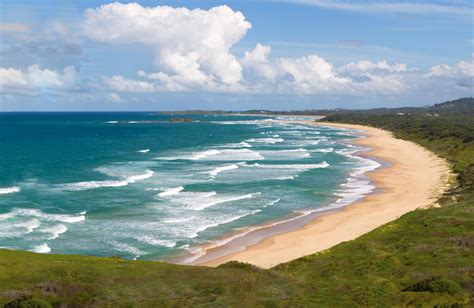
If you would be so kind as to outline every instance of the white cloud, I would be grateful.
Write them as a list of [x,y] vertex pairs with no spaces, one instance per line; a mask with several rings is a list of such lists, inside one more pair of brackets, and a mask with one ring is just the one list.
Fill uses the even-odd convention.
[[42,90],[64,90],[73,86],[76,81],[76,69],[72,66],[65,67],[62,73],[51,69],[41,69],[39,65],[34,64],[24,71],[19,69],[11,68],[0,68],[0,93],[5,94],[24,94],[33,95]]
[[341,10],[371,13],[397,13],[420,14],[440,14],[451,15],[472,16],[472,8],[468,5],[449,5],[432,3],[410,2],[371,1],[364,1],[356,2],[323,0],[282,0],[282,2],[286,2],[306,4],[328,9]]
[[382,70],[393,73],[403,72],[407,71],[407,65],[398,63],[394,64],[390,64],[385,60],[377,62],[373,62],[368,60],[363,60],[361,61],[348,63],[340,68],[339,71],[344,72],[357,72],[359,73],[371,71]]
[[115,91],[124,92],[154,92],[158,91],[158,87],[154,84],[144,81],[129,79],[125,78],[121,75],[117,75],[112,77],[104,78],[104,82],[107,87]]
[[470,95],[474,95],[474,53],[469,59],[463,60],[459,62],[455,65],[451,66],[444,64],[436,65],[430,68],[427,73],[424,74],[425,79],[435,82],[444,87],[450,87],[454,86],[471,90],[470,91]]
[[[89,38],[108,44],[121,45],[141,44],[154,50],[153,69],[138,71],[136,79],[132,79],[119,75],[104,79],[105,86],[112,92],[140,92],[151,93],[161,91],[176,92],[253,93],[292,93],[314,95],[320,94],[339,95],[394,95],[406,93],[427,86],[416,78],[424,75],[416,68],[408,68],[406,64],[385,61],[374,62],[369,60],[353,62],[337,67],[315,54],[297,58],[270,58],[271,46],[257,44],[255,48],[246,52],[242,58],[238,58],[229,50],[245,36],[251,25],[240,12],[236,12],[226,6],[220,6],[205,10],[200,9],[174,8],[166,6],[144,7],[136,3],[124,4],[112,3],[85,11],[84,28]],[[328,8],[359,11],[380,11],[422,13],[440,13],[465,14],[464,8],[442,5],[387,2],[369,2],[365,5],[349,2],[327,1],[308,1],[304,2]],[[469,71],[469,65],[460,63],[457,70]]]
[[472,58],[461,61],[453,67],[445,65],[434,66],[429,71],[424,71],[417,68],[411,68],[402,63],[390,63],[385,60],[377,62],[366,60],[350,63],[337,67],[316,55],[312,55],[296,58],[279,58],[272,60],[268,57],[271,49],[269,46],[258,45],[254,50],[246,52],[244,57],[240,60],[244,68],[244,75],[242,81],[238,84],[230,86],[218,85],[207,85],[201,88],[191,88],[183,85],[182,81],[176,76],[170,76],[161,72],[155,73],[137,72],[138,78],[143,78],[148,81],[129,79],[119,76],[106,79],[106,83],[109,89],[113,91],[144,92],[169,91],[173,92],[198,91],[205,91],[217,93],[247,93],[251,94],[266,93],[317,95],[342,95],[346,96],[383,95],[403,95],[429,91],[433,93],[443,88],[452,88],[453,85],[464,88],[462,95],[470,95],[464,91],[468,88],[472,88],[472,79],[474,75],[473,62]]
[[474,77],[474,53],[470,58],[460,61],[456,65],[452,67],[448,65],[444,64],[436,65],[430,68],[429,72],[425,75],[428,77],[436,76],[441,77],[439,76],[452,77]]
[[342,66],[337,69],[338,73],[342,76],[350,77],[352,90],[358,95],[371,94],[401,94],[409,90],[411,86],[410,84],[406,82],[406,77],[411,75],[411,72],[415,72],[419,68],[414,68],[408,69],[406,64],[397,63],[391,64],[385,60],[377,62],[373,62],[368,60],[363,60],[356,62],[352,62]]
[[276,61],[281,82],[287,87],[294,88],[296,92],[311,93],[322,93],[320,92],[332,93],[340,91],[342,87],[350,81],[349,79],[343,77],[339,77],[333,69],[333,66],[324,59],[316,55],[307,56],[298,58],[281,58]]
[[276,76],[276,70],[274,66],[269,61],[268,57],[271,51],[271,47],[262,45],[261,44],[257,44],[254,50],[250,51],[246,51],[244,56],[241,62],[244,67],[254,71],[258,75],[267,79],[273,80]]
[[[313,55],[297,58],[278,58],[273,61],[269,61],[270,46],[258,45],[252,52],[246,52],[242,60],[243,66],[249,74],[245,76],[247,83],[247,90],[255,92],[313,94],[355,95],[374,94],[395,94],[404,92],[408,88],[401,74],[415,70],[408,69],[406,64],[395,63],[391,64],[386,61],[375,62],[365,61],[353,62],[339,67],[335,67],[320,56]],[[252,73],[258,75],[260,79],[252,78]]]
[[123,101],[121,97],[117,94],[112,92],[113,93],[110,93],[106,94],[106,99],[110,101],[115,103],[119,103]]
[[163,83],[163,87],[175,88],[177,83],[186,86],[194,87],[198,86],[216,88],[220,85],[232,85],[240,82],[242,78],[242,68],[236,57],[230,52],[230,48],[242,39],[251,25],[240,12],[236,12],[226,6],[220,6],[205,10],[200,9],[174,8],[166,6],[144,7],[136,3],[123,4],[119,3],[112,3],[93,9],[88,9],[85,14],[84,26],[85,32],[91,39],[110,44],[141,44],[151,47],[155,52],[154,63],[159,70],[156,76]]

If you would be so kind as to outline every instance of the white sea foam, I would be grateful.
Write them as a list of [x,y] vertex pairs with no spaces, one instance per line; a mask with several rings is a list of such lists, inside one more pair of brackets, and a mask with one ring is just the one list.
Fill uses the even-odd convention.
[[357,137],[358,135],[356,131],[345,131],[341,132],[337,132],[336,134],[342,136],[344,136]]
[[336,150],[335,152],[338,154],[345,156],[351,159],[356,160],[362,163],[364,165],[355,169],[357,170],[349,174],[353,177],[357,177],[381,167],[381,164],[374,160],[368,159],[360,156],[352,155],[354,154],[361,151],[368,149],[366,148],[356,147],[352,145],[348,145],[351,149]]
[[147,253],[143,251],[138,248],[125,243],[121,243],[116,241],[111,241],[110,243],[119,251],[129,253],[135,256],[134,259],[136,259],[140,256],[145,254]]
[[212,149],[214,150],[209,150],[202,152],[196,153],[192,156],[189,158],[193,160],[198,160],[206,158],[210,156],[214,156],[222,153],[221,152],[221,151]]
[[158,196],[163,197],[165,197],[175,195],[180,193],[185,188],[182,186],[178,186],[180,187],[176,187],[168,189],[158,194]]
[[191,217],[184,218],[168,219],[167,219],[162,222],[169,224],[174,224],[188,221],[192,220],[196,218],[195,216],[191,216]]
[[176,242],[175,242],[171,240],[164,240],[155,238],[151,236],[145,235],[141,235],[135,237],[138,241],[151,245],[155,246],[159,246],[163,247],[172,248],[176,246]]
[[26,229],[26,233],[28,234],[31,233],[37,228],[41,225],[41,223],[37,218],[33,218],[33,219],[27,221],[23,223],[18,224],[17,226],[20,226]]
[[192,207],[193,210],[199,211],[214,205],[230,202],[253,198],[256,194],[245,194],[247,195],[233,196],[227,196],[217,197],[210,201],[206,203],[200,204],[193,206]]
[[57,225],[39,230],[40,232],[49,234],[48,240],[50,240],[58,238],[61,234],[65,233],[68,229],[64,224],[59,224]]
[[223,145],[217,147],[230,148],[250,148],[253,146],[248,143],[244,141],[243,141],[239,143],[230,143]]
[[[79,191],[99,188],[122,187],[151,177],[154,175],[154,171],[150,170],[146,170],[145,172],[141,174],[129,175],[120,180],[89,181],[79,182],[73,183],[59,184],[56,186],[64,190],[75,191]],[[101,168],[96,169],[101,171]]]
[[229,149],[217,150],[213,149],[210,150],[193,154],[190,158],[192,160],[203,160],[226,161],[234,161],[259,160],[264,159],[258,152],[247,149]]
[[250,164],[243,163],[242,165],[248,167],[264,168],[277,169],[287,169],[306,170],[322,168],[326,168],[330,166],[326,161],[322,162],[317,164],[262,164],[258,163]]
[[260,194],[261,193],[256,193],[241,195],[218,194],[214,191],[209,192],[182,192],[176,195],[166,196],[171,202],[183,206],[187,209],[196,211],[200,211],[212,206],[219,204],[247,199],[250,199]]
[[129,183],[134,183],[137,181],[143,180],[151,177],[154,175],[154,171],[150,170],[146,170],[145,173],[141,174],[133,175],[126,177],[125,180]]
[[119,122],[117,121],[108,121],[105,123],[110,124],[115,124]]
[[264,143],[271,144],[280,143],[284,141],[284,139],[282,138],[254,138],[246,140],[246,142],[257,143]]
[[298,146],[309,146],[318,145],[321,141],[321,139],[313,140],[315,139],[306,139],[304,140],[295,140],[291,141],[291,145]]
[[314,169],[322,169],[327,168],[330,166],[325,160],[324,162],[309,164],[291,164],[253,163],[241,162],[235,164],[240,168],[227,171],[220,174],[214,180],[226,183],[236,183],[261,181],[272,180],[292,180],[298,177],[299,173]]
[[261,125],[268,126],[264,124],[271,124],[275,122],[273,119],[265,119],[261,120],[251,120],[231,121],[212,121],[212,123],[226,125]]
[[0,195],[3,194],[10,194],[20,192],[20,187],[15,187],[17,186],[13,187],[0,188]]
[[311,156],[308,150],[303,148],[297,148],[299,149],[279,150],[265,150],[259,151],[260,155],[262,155],[265,159],[270,160],[283,160],[300,159],[307,158]]
[[276,180],[292,180],[298,177],[298,175],[294,175],[292,176],[284,176],[273,178]]
[[8,213],[0,215],[0,221],[16,217],[34,217],[42,219],[49,221],[54,221],[68,223],[75,223],[80,222],[85,220],[85,216],[86,212],[83,212],[75,215],[57,214],[48,214],[36,209],[31,209],[22,208],[16,209]]
[[276,199],[267,203],[263,206],[261,207],[263,208],[267,208],[265,207],[271,206],[277,203],[282,199],[279,198],[277,199]]
[[11,218],[15,216],[15,214],[12,210],[12,212],[1,214],[0,215],[0,221],[6,220]]
[[368,172],[370,172],[382,166],[381,165],[381,164],[373,160],[368,159],[356,156],[351,156],[364,162],[367,165],[357,168],[357,170],[351,173],[351,176],[355,177],[360,176]]
[[35,246],[30,250],[31,252],[40,253],[47,253],[51,252],[51,248],[49,247],[47,243],[43,243],[43,244]]
[[321,149],[318,149],[310,150],[310,152],[328,153],[330,153],[334,151],[334,148],[325,148]]
[[100,188],[119,187],[126,186],[130,183],[124,180],[106,180],[104,181],[89,181],[72,183],[62,184],[61,184],[57,186],[65,190],[74,191],[79,191],[93,189]]
[[227,224],[240,219],[247,216],[252,215],[254,215],[262,211],[259,209],[254,209],[256,210],[247,211],[242,214],[236,215],[228,215],[227,217],[223,217],[217,220],[213,221],[206,221],[206,223],[202,225],[197,227],[191,234],[188,234],[188,238],[194,238],[198,236],[202,232],[211,228]]
[[239,168],[238,165],[234,164],[230,164],[232,165],[229,165],[218,167],[212,170],[207,172],[209,174],[213,177],[217,176],[220,173],[225,171],[237,169]]
[[139,150],[136,152],[143,153],[147,153],[151,150],[149,149],[142,149],[144,150]]

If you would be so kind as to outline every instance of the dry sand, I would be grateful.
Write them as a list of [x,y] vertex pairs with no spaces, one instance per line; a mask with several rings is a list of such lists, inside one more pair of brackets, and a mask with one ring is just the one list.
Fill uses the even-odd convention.
[[[394,138],[390,132],[365,126],[304,121],[300,121],[306,124],[325,125],[362,130],[366,138],[356,140],[357,144],[368,146],[372,149],[361,155],[375,158],[389,163],[388,167],[378,169],[367,174],[377,187],[379,192],[368,195],[363,200],[348,206],[339,211],[322,215],[300,229],[295,230],[269,237],[256,244],[247,246],[244,250],[201,263],[196,262],[201,265],[214,266],[233,260],[250,263],[265,268],[269,268],[278,264],[327,249],[342,242],[352,240],[378,227],[396,219],[402,215],[418,208],[424,208],[434,204],[439,197],[449,186],[451,175],[448,163],[420,146],[410,142]],[[218,248],[209,248],[209,253],[213,250]]]

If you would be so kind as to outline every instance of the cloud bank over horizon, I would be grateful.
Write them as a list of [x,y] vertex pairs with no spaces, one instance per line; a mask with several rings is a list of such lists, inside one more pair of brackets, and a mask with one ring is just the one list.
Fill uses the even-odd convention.
[[[272,46],[259,43],[239,54],[234,50],[251,29],[252,25],[241,12],[224,5],[203,9],[176,8],[168,6],[146,7],[136,3],[123,4],[117,2],[86,9],[75,30],[55,25],[55,29],[56,49],[49,48],[49,52],[60,52],[64,63],[54,63],[54,67],[45,67],[37,63],[24,63],[23,67],[0,66],[0,100],[11,100],[24,96],[32,97],[48,95],[54,97],[83,96],[87,99],[100,99],[113,103],[133,103],[130,97],[138,94],[152,97],[162,93],[208,93],[236,95],[259,95],[338,96],[359,98],[364,96],[401,97],[427,92],[432,96],[449,97],[471,96],[473,92],[474,64],[474,53],[452,65],[442,63],[426,68],[415,67],[407,64],[385,60],[356,60],[340,65],[335,65],[316,53],[299,56],[272,56]],[[96,44],[114,52],[114,48],[139,48],[148,52],[152,57],[143,60],[142,68],[134,71],[118,69],[124,63],[117,63],[117,74],[82,74],[81,67],[73,62],[76,57],[81,57],[85,43]],[[31,26],[19,23],[4,23],[0,28],[2,32],[15,36],[20,40],[31,31]],[[329,6],[328,2],[314,1],[312,5]],[[350,6],[337,9],[357,10]],[[331,2],[332,6],[341,4]],[[450,14],[462,14],[454,11]]]

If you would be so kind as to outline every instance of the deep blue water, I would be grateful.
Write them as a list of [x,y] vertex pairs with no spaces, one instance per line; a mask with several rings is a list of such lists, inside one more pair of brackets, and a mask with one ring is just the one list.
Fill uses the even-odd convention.
[[38,252],[71,253],[150,259],[166,258],[210,242],[241,229],[284,219],[296,213],[301,215],[328,207],[341,207],[374,189],[361,173],[377,166],[374,162],[351,155],[359,149],[349,143],[358,134],[346,130],[297,124],[284,124],[264,117],[208,115],[190,116],[195,121],[191,123],[170,123],[168,119],[175,116],[150,113],[0,113],[0,247],[29,250]]

